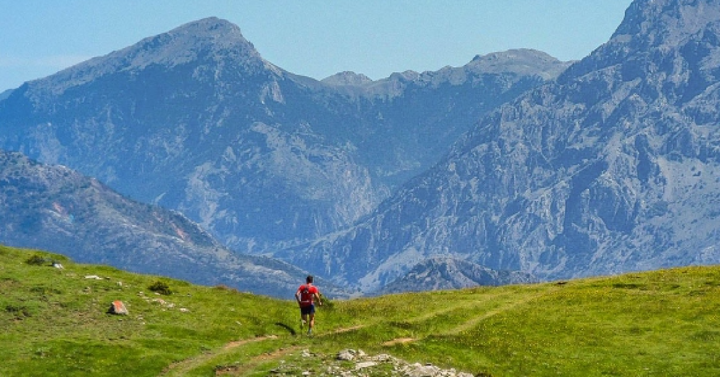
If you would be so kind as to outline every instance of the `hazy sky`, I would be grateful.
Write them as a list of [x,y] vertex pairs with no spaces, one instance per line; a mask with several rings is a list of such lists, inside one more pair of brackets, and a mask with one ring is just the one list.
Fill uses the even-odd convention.
[[377,79],[408,69],[419,71],[436,70],[444,66],[463,66],[476,55],[516,48],[532,48],[544,51],[562,60],[580,59],[608,40],[621,21],[631,0],[331,0],[324,1],[308,0],[192,0],[0,0],[0,91],[20,86],[23,82],[47,76],[81,61],[129,46],[144,38],[162,33],[188,22],[211,16],[225,19],[239,26],[243,34],[268,61],[291,72],[320,79],[341,71],[354,71]]

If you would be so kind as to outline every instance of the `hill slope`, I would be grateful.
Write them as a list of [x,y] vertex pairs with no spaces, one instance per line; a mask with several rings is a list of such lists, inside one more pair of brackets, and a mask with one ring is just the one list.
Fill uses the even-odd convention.
[[[268,258],[235,254],[223,247],[203,229],[180,214],[155,206],[139,203],[122,196],[94,179],[86,177],[65,167],[40,164],[20,154],[0,151],[0,243],[49,250],[67,255],[79,262],[106,264],[131,271],[167,275],[205,285],[224,284],[245,291],[287,298],[304,278],[305,272],[286,263]],[[328,292],[342,295],[342,291],[330,287]]]
[[[61,256],[0,247],[0,353],[4,356],[0,374],[16,376],[124,375],[143,376],[204,376],[216,373],[239,376],[277,374],[300,375],[304,372],[336,374],[360,370],[368,376],[385,376],[398,364],[402,369],[414,363],[430,364],[478,375],[588,376],[633,375],[716,376],[720,371],[720,331],[720,267],[695,267],[564,282],[393,295],[345,301],[327,301],[319,308],[315,338],[298,335],[296,304],[221,288],[194,286],[181,281],[127,273],[108,267],[75,264]],[[122,300],[130,311],[126,317],[105,314],[112,300]],[[62,262],[64,269],[25,263],[36,255]],[[167,284],[174,293],[168,296],[156,295],[147,288],[159,279]],[[355,360],[338,361],[336,356],[344,349],[355,349]]]

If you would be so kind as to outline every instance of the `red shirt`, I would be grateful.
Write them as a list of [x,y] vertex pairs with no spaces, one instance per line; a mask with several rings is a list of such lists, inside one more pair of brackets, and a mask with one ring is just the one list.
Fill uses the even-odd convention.
[[[298,289],[300,293],[300,307],[307,307],[313,305],[314,301],[315,294],[319,292],[316,286],[301,285]],[[305,288],[308,288],[306,292]]]

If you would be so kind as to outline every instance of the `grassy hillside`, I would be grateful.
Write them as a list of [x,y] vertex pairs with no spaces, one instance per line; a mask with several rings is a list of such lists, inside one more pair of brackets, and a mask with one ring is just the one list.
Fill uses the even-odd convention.
[[[160,277],[132,274],[108,267],[76,264],[64,257],[35,251],[0,247],[0,376],[110,376],[118,374],[136,376],[229,376],[300,375],[307,370],[312,375],[338,375],[344,370],[370,375],[395,375],[387,357],[372,358],[385,353],[412,363],[427,363],[479,375],[506,376],[720,376],[720,267],[695,267],[555,283],[408,294],[330,302],[319,309],[316,333],[312,338],[298,332],[298,313],[289,291],[287,301],[253,295],[222,287],[203,287]],[[355,372],[356,361],[336,361],[337,352],[347,348],[364,351],[376,364]],[[112,300],[121,300],[128,306],[129,316],[105,314]],[[173,291],[171,295],[159,295],[147,288],[160,280]],[[26,263],[36,255],[47,260],[39,265]],[[62,263],[64,270],[49,266],[50,258]]]

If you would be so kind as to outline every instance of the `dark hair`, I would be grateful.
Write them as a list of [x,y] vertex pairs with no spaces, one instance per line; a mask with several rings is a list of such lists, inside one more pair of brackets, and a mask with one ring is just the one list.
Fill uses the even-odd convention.
[[306,279],[306,282],[309,283],[313,283],[314,278],[313,277],[312,275],[308,275]]

